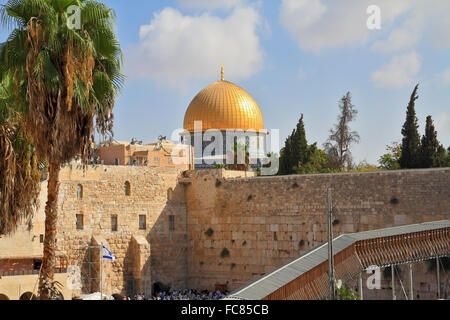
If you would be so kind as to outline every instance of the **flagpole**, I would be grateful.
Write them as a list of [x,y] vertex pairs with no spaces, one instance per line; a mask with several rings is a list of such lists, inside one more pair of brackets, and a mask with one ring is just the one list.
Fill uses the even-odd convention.
[[102,275],[103,271],[103,245],[101,242],[100,255],[100,269],[101,267],[100,274],[100,300],[103,300],[103,293],[102,295],[103,289],[103,279]]

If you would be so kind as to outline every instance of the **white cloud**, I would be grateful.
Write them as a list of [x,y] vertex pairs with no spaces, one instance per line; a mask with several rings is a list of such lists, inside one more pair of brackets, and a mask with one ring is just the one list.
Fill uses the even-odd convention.
[[[433,41],[434,46],[450,48],[450,39],[448,35],[450,28],[450,20],[447,15],[450,10],[450,0],[430,0],[426,1],[420,0],[348,0],[344,1],[316,0],[283,0],[280,9],[280,22],[292,35],[302,50],[317,52],[324,49],[335,48],[357,45],[363,45],[387,34],[387,39],[376,42],[373,48],[382,52],[390,52],[414,49],[422,39]],[[367,27],[367,20],[369,16],[366,11],[370,5],[380,6],[382,23],[381,31],[370,31]],[[406,21],[399,27],[395,27],[400,19]]]
[[450,136],[450,116],[448,113],[444,112],[440,114],[440,115],[436,120],[435,118],[436,128],[437,131],[439,136],[443,136],[446,137]]
[[386,53],[405,50],[409,50],[415,48],[420,41],[422,37],[422,30],[424,21],[422,17],[418,15],[414,15],[414,16],[406,20],[402,26],[392,31],[389,36],[386,40],[377,41],[372,47],[373,50],[381,52]]
[[238,6],[242,5],[247,1],[245,0],[178,0],[179,4],[186,7],[197,8],[202,8],[206,9],[211,10],[222,8],[229,9]]
[[[320,0],[283,0],[280,9],[280,22],[292,35],[298,42],[299,46],[302,50],[318,52],[322,49],[352,45],[357,44],[364,44],[367,40],[369,36],[369,31],[367,27],[367,10],[368,6],[374,4],[369,0],[328,1]],[[383,25],[387,25],[393,21],[397,16],[409,8],[408,0],[398,0],[394,1],[386,0],[378,0],[377,5],[381,7]]]
[[141,26],[139,44],[132,46],[126,51],[127,59],[126,74],[131,77],[151,78],[174,87],[184,86],[189,80],[216,76],[219,80],[220,74],[220,64],[225,63],[225,77],[229,79],[244,78],[249,77],[261,70],[263,65],[263,54],[257,32],[261,24],[261,19],[256,10],[250,7],[234,9],[228,17],[222,18],[207,13],[197,16],[185,16],[177,10],[170,8],[166,8],[155,14],[149,25]]
[[394,56],[388,64],[382,66],[381,70],[372,73],[371,78],[375,86],[387,88],[401,88],[412,84],[417,80],[414,78],[420,70],[422,57],[418,54],[413,52],[402,55]]

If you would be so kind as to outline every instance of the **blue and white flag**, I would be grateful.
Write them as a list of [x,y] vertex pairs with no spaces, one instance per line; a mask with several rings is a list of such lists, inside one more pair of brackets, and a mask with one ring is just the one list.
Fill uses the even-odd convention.
[[102,246],[102,255],[103,259],[107,259],[113,261],[115,261],[116,257],[104,246]]

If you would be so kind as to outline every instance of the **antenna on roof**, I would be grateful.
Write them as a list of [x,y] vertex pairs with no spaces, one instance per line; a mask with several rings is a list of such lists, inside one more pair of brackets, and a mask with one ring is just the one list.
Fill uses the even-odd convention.
[[221,67],[221,80],[224,81],[224,65],[222,62]]

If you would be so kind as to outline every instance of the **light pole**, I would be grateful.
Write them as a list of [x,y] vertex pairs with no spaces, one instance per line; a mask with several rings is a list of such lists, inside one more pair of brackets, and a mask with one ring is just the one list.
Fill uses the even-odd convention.
[[335,292],[334,269],[334,261],[332,243],[333,239],[332,224],[332,205],[331,190],[332,189],[328,188],[327,195],[327,200],[328,222],[328,256],[329,268],[328,272],[329,278],[329,300],[335,300]]

